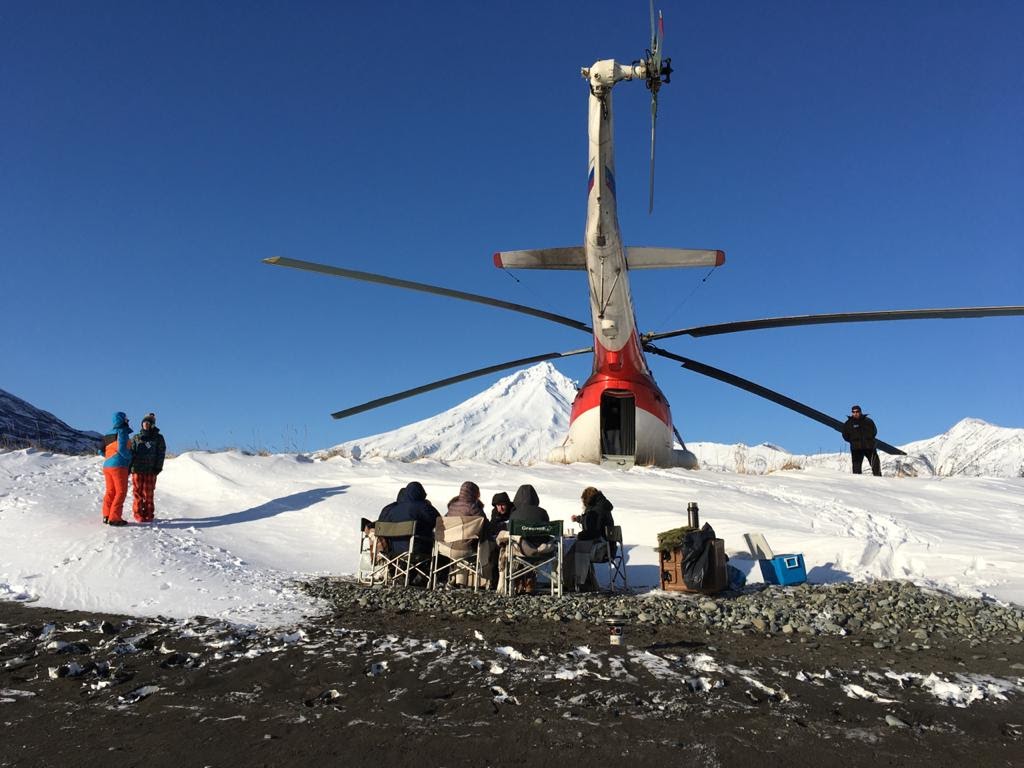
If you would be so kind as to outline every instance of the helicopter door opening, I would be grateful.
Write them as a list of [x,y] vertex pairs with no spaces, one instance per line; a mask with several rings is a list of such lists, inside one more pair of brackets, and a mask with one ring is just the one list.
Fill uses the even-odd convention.
[[635,399],[632,392],[621,390],[607,390],[601,394],[600,415],[602,459],[618,464],[633,463],[636,449],[635,417]]

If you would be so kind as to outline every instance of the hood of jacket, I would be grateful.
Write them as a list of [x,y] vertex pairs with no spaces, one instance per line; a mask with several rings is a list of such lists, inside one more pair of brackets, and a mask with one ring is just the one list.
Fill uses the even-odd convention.
[[400,500],[415,502],[423,501],[427,498],[427,494],[421,483],[417,481],[412,481],[404,488],[405,498]]
[[539,497],[532,485],[525,484],[520,486],[516,493],[513,503],[514,507],[518,509],[522,509],[526,507],[535,506],[539,506]]
[[480,490],[477,484],[471,481],[462,482],[457,499],[459,500],[469,502],[473,502],[479,499],[480,495]]

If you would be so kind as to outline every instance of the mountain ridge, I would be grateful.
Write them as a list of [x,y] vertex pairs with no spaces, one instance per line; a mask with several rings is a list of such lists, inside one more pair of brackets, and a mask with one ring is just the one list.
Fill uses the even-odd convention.
[[93,453],[99,448],[102,436],[96,432],[79,430],[70,426],[50,412],[38,408],[24,400],[0,388],[0,448],[37,448],[58,453],[70,454]]
[[[563,442],[576,386],[547,361],[504,377],[477,395],[437,415],[391,431],[351,440],[315,454],[321,457],[343,456],[358,460],[374,457],[412,461],[423,458],[447,461],[470,459],[527,465],[543,461],[549,450]],[[906,476],[953,475],[1011,477],[1024,476],[1024,429],[1000,427],[969,416],[954,424],[946,433],[900,446],[908,456],[881,455],[884,474]],[[730,445],[708,442],[689,442],[686,446],[698,456],[702,470],[763,474],[776,471],[820,467],[849,471],[849,453],[799,454],[767,442],[757,446]],[[523,414],[531,412],[532,433],[523,429]]]

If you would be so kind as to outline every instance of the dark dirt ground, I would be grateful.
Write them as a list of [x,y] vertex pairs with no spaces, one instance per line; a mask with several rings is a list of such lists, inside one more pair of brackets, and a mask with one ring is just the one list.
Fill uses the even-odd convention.
[[[988,699],[962,709],[943,702],[918,686],[902,687],[883,671],[985,675],[1021,683],[1022,645],[969,646],[953,642],[923,650],[879,649],[836,636],[800,640],[752,634],[710,634],[697,626],[629,626],[624,633],[629,650],[611,649],[603,625],[532,620],[509,623],[413,613],[368,612],[355,606],[338,606],[335,615],[308,620],[300,642],[277,633],[245,633],[208,619],[187,623],[63,612],[0,601],[0,766],[282,766],[305,765],[472,766],[600,764],[735,766],[1024,766],[1024,688],[1019,687],[1003,701]],[[695,691],[681,658],[708,653],[721,668],[704,676],[715,688]],[[896,701],[888,704],[848,697],[840,687],[849,681]],[[60,676],[73,661],[85,670],[79,676]],[[555,677],[558,669],[576,670],[574,680]],[[510,659],[502,646],[512,646],[526,658]],[[672,668],[661,675],[652,659]]]

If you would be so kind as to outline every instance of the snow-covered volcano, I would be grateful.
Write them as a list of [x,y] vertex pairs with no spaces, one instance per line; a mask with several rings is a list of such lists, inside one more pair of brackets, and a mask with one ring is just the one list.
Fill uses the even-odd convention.
[[504,377],[486,390],[455,407],[430,418],[385,433],[341,443],[323,454],[363,459],[377,457],[410,461],[422,458],[431,458],[444,461],[468,460],[491,460],[509,464],[526,465],[544,460],[551,448],[562,442],[568,430],[571,404],[577,387],[547,361]]
[[74,429],[51,413],[44,411],[5,391],[0,389],[0,448],[17,448],[32,447],[68,454],[93,453],[99,446],[101,437],[97,432],[87,432]]

